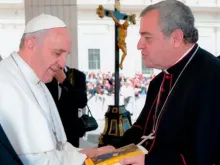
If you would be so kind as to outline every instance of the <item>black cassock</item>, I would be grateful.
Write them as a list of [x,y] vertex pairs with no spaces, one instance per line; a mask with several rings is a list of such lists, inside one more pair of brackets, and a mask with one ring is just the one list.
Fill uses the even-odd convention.
[[[145,164],[148,165],[207,165],[220,164],[220,61],[214,56],[208,52],[200,48],[196,44],[190,52],[181,60],[176,64],[167,70],[167,73],[162,72],[153,79],[150,84],[144,108],[137,120],[134,124],[131,129],[127,130],[119,144],[116,144],[116,148],[122,146],[132,143],[136,144],[140,142],[143,135],[148,135],[152,132],[156,119],[158,119],[158,126],[153,140],[147,140],[143,145],[149,152],[145,159]],[[161,96],[158,100],[158,94],[161,90]],[[173,86],[173,89],[169,96],[167,96]],[[158,107],[156,112],[156,106]],[[164,101],[165,103],[163,108]]]

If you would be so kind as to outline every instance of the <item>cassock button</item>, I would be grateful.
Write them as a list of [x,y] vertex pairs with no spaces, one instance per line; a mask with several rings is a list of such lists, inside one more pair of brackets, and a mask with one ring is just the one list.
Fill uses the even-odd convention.
[[165,89],[163,88],[161,88],[161,92],[165,92]]
[[170,79],[170,76],[168,75],[165,76],[166,79]]

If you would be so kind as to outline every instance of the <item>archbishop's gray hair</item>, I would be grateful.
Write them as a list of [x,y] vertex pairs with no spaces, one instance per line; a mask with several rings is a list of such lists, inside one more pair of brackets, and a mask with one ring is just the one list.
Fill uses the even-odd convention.
[[36,32],[30,33],[24,33],[20,41],[19,49],[25,48],[24,47],[24,45],[25,39],[31,37],[35,37],[36,38],[38,42],[42,41],[42,40],[45,36],[47,31],[48,33],[48,30],[47,30],[41,30]]
[[184,39],[185,43],[196,43],[198,40],[198,31],[195,27],[194,24],[195,20],[191,10],[190,8],[181,2],[176,0],[171,0],[173,1],[162,1],[158,3],[150,5],[143,10],[140,15],[140,17],[142,17],[150,11],[154,10],[155,9],[159,11],[159,18],[160,26],[165,36],[169,37],[174,30],[178,29],[182,30],[182,31],[184,35]]

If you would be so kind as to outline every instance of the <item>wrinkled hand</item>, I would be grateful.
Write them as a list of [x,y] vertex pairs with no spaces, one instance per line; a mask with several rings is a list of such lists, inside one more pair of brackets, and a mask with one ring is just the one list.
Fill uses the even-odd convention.
[[102,147],[101,147],[97,149],[98,151],[97,156],[104,154],[110,153],[114,151],[115,151],[115,147],[114,147],[110,145]]
[[56,72],[54,77],[55,77],[58,82],[62,84],[65,79],[66,79],[66,75],[62,69],[58,69]]
[[83,149],[85,150],[80,150],[79,152],[84,154],[88,157],[86,158],[91,158],[96,156],[96,151],[95,153],[96,149]]
[[114,151],[116,149],[112,146],[107,146],[103,147],[90,149],[85,149],[78,152],[80,152],[86,155],[87,155],[88,158],[92,158],[96,156],[98,156],[104,154],[110,153]]
[[144,165],[145,163],[145,155],[143,154],[144,155],[139,155],[126,158],[122,159],[120,162],[121,165]]

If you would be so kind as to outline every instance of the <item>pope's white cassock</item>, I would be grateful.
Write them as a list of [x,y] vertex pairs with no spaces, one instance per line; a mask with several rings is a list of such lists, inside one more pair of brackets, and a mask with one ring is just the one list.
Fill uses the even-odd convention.
[[[86,157],[86,155],[79,153],[77,148],[74,148],[71,144],[67,142],[63,127],[56,107],[52,97],[49,92],[44,83],[42,83],[30,67],[15,51],[12,55],[0,62],[0,122],[13,147],[24,164],[25,165],[82,165]],[[56,149],[57,141],[62,142],[62,149],[58,150]]]

